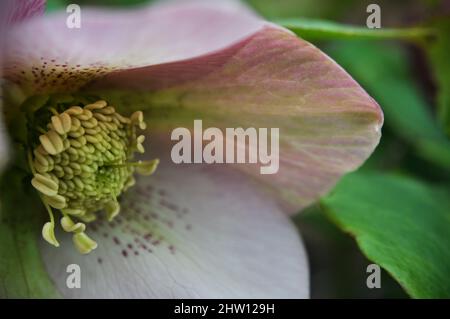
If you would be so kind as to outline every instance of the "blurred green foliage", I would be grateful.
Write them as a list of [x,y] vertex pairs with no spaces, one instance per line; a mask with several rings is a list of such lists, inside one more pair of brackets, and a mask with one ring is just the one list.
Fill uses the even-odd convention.
[[450,136],[450,60],[449,56],[450,52],[450,18],[449,16],[439,19],[432,24],[438,32],[436,39],[433,39],[426,48],[429,54],[430,61],[434,71],[435,80],[436,80],[438,88],[438,93],[437,100],[440,120],[446,131]]
[[402,138],[416,147],[419,154],[429,161],[445,169],[450,171],[450,142],[437,122],[431,111],[431,108],[413,77],[410,69],[408,56],[403,48],[397,44],[392,44],[369,42],[353,42],[335,43],[328,48],[327,52],[341,65],[354,76],[357,81],[362,84],[382,107],[384,112],[386,125]]

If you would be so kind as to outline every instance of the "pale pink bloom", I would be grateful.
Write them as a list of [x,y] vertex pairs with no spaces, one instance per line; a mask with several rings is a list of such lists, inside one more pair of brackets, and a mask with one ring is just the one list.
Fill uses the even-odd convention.
[[[171,1],[131,10],[82,9],[81,29],[66,28],[66,12],[31,19],[14,27],[7,35],[3,71],[6,79],[19,85],[27,95],[79,91],[92,93],[114,102],[117,107],[146,108],[150,142],[149,157],[160,157],[162,163],[154,177],[138,179],[138,185],[124,196],[122,213],[114,224],[101,223],[93,234],[100,247],[88,256],[81,256],[66,242],[57,249],[44,244],[39,247],[49,274],[61,294],[67,297],[198,297],[223,298],[282,297],[293,298],[309,296],[308,264],[302,242],[288,215],[296,213],[328,192],[342,175],[359,167],[373,151],[379,141],[383,115],[377,103],[338,65],[317,48],[286,30],[267,22],[235,1]],[[258,165],[173,165],[170,159],[170,129],[181,126],[192,127],[192,119],[203,119],[205,125],[219,127],[280,127],[280,169],[276,175],[260,175]],[[66,264],[79,263],[83,272],[82,289],[67,289],[66,284]]]

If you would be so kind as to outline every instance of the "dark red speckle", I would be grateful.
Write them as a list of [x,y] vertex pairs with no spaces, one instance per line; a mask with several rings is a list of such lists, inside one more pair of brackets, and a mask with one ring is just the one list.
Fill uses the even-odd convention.
[[113,240],[116,245],[120,245],[121,244],[119,239],[117,237],[113,237]]

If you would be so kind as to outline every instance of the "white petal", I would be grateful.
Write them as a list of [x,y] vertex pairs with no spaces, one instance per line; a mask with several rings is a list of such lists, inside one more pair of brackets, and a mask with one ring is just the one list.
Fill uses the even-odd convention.
[[[79,255],[71,245],[70,237],[59,235],[61,246],[58,250],[45,244],[41,245],[46,267],[63,296],[71,298],[300,298],[309,297],[308,265],[304,249],[297,230],[285,213],[252,182],[236,171],[220,166],[176,166],[166,159],[153,176],[140,178],[137,184],[122,200],[123,210],[113,224],[102,221],[93,232],[89,226],[87,231],[100,245],[95,251],[86,256]],[[73,263],[81,266],[81,289],[68,289],[66,285],[66,266]]]

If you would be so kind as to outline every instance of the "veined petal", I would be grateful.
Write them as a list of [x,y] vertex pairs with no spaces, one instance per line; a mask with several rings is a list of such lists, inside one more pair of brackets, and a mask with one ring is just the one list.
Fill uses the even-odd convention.
[[[43,257],[50,275],[63,296],[71,298],[300,298],[309,297],[308,267],[303,245],[295,227],[274,201],[258,191],[251,181],[242,175],[222,167],[185,166],[172,165],[165,151],[155,154],[162,157],[161,165],[152,178],[140,178],[132,191],[125,194],[121,202],[122,211],[111,224],[105,221],[97,222],[90,236],[99,243],[98,248],[87,256],[81,256],[72,249],[54,249],[45,244],[41,246]],[[66,285],[66,267],[70,264],[79,264],[81,271],[81,289],[68,289]],[[70,246],[70,238],[65,237],[60,246]],[[155,149],[153,141],[151,145],[154,154]]]
[[[260,165],[233,165],[263,181],[273,193],[280,195],[292,213],[308,205],[333,187],[340,176],[359,167],[373,151],[380,139],[383,114],[377,103],[337,64],[313,45],[281,29],[268,26],[255,34],[224,50],[205,56],[178,62],[112,73],[95,83],[94,88],[139,90],[141,99],[133,104],[149,105],[149,127],[155,128],[163,122],[170,128],[181,126],[193,127],[192,119],[202,119],[204,129],[211,126],[222,128],[279,128],[280,148],[279,157],[279,171],[272,175],[260,175]],[[117,104],[130,99],[125,94],[117,100]]]
[[0,6],[0,20],[1,28],[11,24],[23,21],[32,17],[42,15],[44,12],[46,0],[2,0]]
[[172,1],[130,10],[121,10],[81,8],[81,28],[67,28],[68,13],[58,13],[19,26],[10,32],[7,39],[6,77],[32,92],[54,92],[62,90],[75,90],[90,81],[112,71],[171,62],[195,57],[221,49],[253,33],[266,23],[237,2],[233,1]]
[[[172,126],[177,125],[176,119],[188,112],[192,117],[209,120],[214,126],[229,127],[274,127],[280,129],[280,170],[275,175],[261,175],[256,165],[240,165],[242,169],[267,182],[270,189],[291,204],[292,212],[309,204],[330,189],[341,175],[358,167],[371,153],[379,141],[382,116],[379,106],[342,68],[316,48],[287,31],[267,24],[245,10],[239,10],[228,2],[210,4],[203,1],[165,3],[146,10],[122,12],[83,11],[83,24],[81,29],[55,28],[65,22],[66,15],[57,15],[52,18],[23,25],[10,34],[8,78],[34,90],[48,90],[75,89],[97,78],[102,79],[88,88],[107,88],[139,90],[150,94],[150,100],[143,98],[144,103],[150,102],[154,109],[150,111],[155,123],[168,118]],[[33,35],[37,32],[42,35],[39,43]]]

